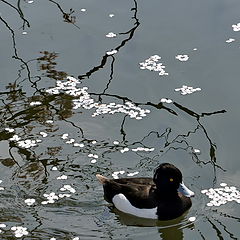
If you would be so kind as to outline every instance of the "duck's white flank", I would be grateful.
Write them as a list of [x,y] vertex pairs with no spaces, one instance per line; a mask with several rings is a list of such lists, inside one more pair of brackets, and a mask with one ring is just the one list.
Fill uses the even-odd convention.
[[116,208],[121,211],[138,217],[154,219],[158,219],[157,212],[157,207],[155,208],[148,209],[144,208],[142,209],[134,207],[125,196],[124,194],[118,194],[114,196],[112,200]]

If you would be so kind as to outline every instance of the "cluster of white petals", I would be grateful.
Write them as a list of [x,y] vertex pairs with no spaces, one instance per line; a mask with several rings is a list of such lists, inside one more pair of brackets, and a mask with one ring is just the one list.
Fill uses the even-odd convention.
[[138,171],[134,171],[136,172],[128,173],[127,176],[131,177],[136,175],[140,173]]
[[33,102],[32,103],[31,101],[30,106],[37,106],[43,104],[41,102],[37,101]]
[[117,36],[115,33],[111,32],[110,31],[107,35],[106,33],[106,37],[111,38],[113,38]]
[[162,62],[161,64],[159,61],[161,58],[161,57],[157,55],[152,55],[154,56],[151,56],[143,62],[139,63],[140,67],[140,69],[144,69],[143,70],[147,69],[147,70],[159,72],[160,77],[161,76],[168,75],[170,74],[165,71],[165,67]]
[[232,38],[228,38],[230,39],[226,40],[226,43],[230,43],[235,41],[236,40]]
[[240,203],[240,193],[235,186],[230,186],[230,187],[225,183],[221,183],[219,188],[217,188],[213,189],[213,188],[202,190],[201,193],[205,194],[211,200],[208,204],[207,202],[207,206],[218,206],[228,203],[226,202],[230,202],[234,201],[238,203]]
[[121,153],[128,152],[130,149],[127,147],[124,148],[120,150]]
[[75,193],[77,191],[70,185],[64,185],[61,189],[60,187],[60,191],[68,191],[72,193]]
[[38,139],[37,140],[25,139],[27,140],[22,140],[17,142],[18,146],[23,148],[27,148],[25,149],[36,146],[38,145],[36,144],[42,141]]
[[155,150],[154,148],[146,148],[142,147],[138,147],[131,150],[135,152],[141,151],[150,152],[151,152]]
[[39,134],[44,138],[48,136],[48,134],[44,132],[40,132]]
[[119,171],[117,171],[113,172],[112,177],[115,179],[119,179],[118,175],[121,174],[121,175],[125,173],[125,171],[123,170]]
[[13,141],[17,141],[21,140],[21,136],[20,138],[17,134],[14,135],[8,140]]
[[12,228],[11,226],[11,230],[15,232],[15,237],[20,238],[20,237],[28,235],[28,232],[26,227],[17,226],[13,226]]
[[184,85],[180,88],[175,89],[175,91],[180,91],[182,96],[183,95],[191,94],[197,91],[201,91],[201,88],[198,87],[198,88],[189,87],[185,85]]
[[35,199],[25,199],[25,201],[24,202],[29,206],[33,205],[36,201]]
[[174,102],[170,99],[166,98],[162,98],[160,101],[160,102],[165,103],[171,103]]
[[174,57],[178,60],[183,62],[188,60],[189,58],[189,56],[187,55],[183,55],[179,54],[181,55],[177,55]]
[[57,180],[67,180],[68,178],[68,176],[66,175],[62,175],[58,177],[57,176]]
[[[127,102],[124,104],[117,104],[113,102],[108,104],[95,102],[94,100],[87,91],[89,89],[86,87],[78,88],[77,86],[78,80],[72,77],[67,77],[67,81],[63,82],[59,81],[57,81],[57,85],[55,88],[51,88],[45,91],[51,94],[58,94],[63,91],[67,94],[78,98],[73,100],[73,109],[83,108],[86,109],[95,109],[95,111],[92,115],[92,117],[96,117],[96,116],[104,114],[108,114],[123,113],[129,115],[131,119],[132,118],[139,120],[146,116],[147,113],[150,113],[150,110],[146,109],[142,109],[131,102]],[[68,134],[67,136],[66,134],[61,137],[67,139]]]
[[113,55],[117,53],[119,51],[115,50],[110,50],[112,51],[107,51],[106,54],[109,55]]
[[58,195],[55,194],[57,193],[51,192],[50,194],[46,194],[46,193],[42,195],[48,200],[46,200],[41,202],[41,204],[45,205],[46,204],[51,203],[55,203],[55,201],[59,199]]
[[232,25],[233,31],[240,31],[240,23],[236,23],[238,24],[234,24]]
[[6,131],[10,133],[14,132],[15,130],[11,128],[5,128],[5,132]]

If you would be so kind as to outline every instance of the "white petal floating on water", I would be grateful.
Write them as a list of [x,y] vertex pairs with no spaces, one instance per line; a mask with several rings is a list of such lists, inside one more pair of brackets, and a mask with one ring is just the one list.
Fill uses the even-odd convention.
[[110,31],[107,35],[106,33],[106,37],[111,38],[113,38],[117,36],[115,33],[111,32]]
[[29,206],[33,205],[36,201],[35,199],[27,199],[23,201]]
[[63,139],[67,139],[69,135],[70,134],[66,133],[62,135],[61,138]]
[[196,219],[196,217],[192,216],[194,217],[189,217],[189,219],[187,219],[191,222],[194,222]]
[[11,128],[6,128],[4,129],[10,133],[14,132],[15,130]]
[[111,18],[115,16],[114,14],[109,14],[110,19]]
[[57,171],[58,170],[56,166],[54,166],[50,169],[53,171]]
[[184,62],[188,60],[189,58],[189,56],[187,55],[176,55],[175,58],[180,61]]
[[86,10],[87,9],[83,8],[79,11],[84,12],[86,12]]
[[228,185],[225,183],[220,183],[220,186],[225,187]]
[[41,137],[45,137],[44,138],[48,136],[48,134],[44,132],[40,132],[39,134],[43,136]]
[[113,51],[107,51],[106,54],[109,55],[113,55],[117,53],[119,51],[115,50],[111,50]]
[[234,24],[232,25],[233,31],[240,31],[240,23],[236,23],[238,24]]
[[5,228],[6,226],[6,224],[0,224],[0,228]]
[[32,102],[31,101],[30,106],[37,106],[43,104],[39,101],[34,101],[36,102]]
[[226,43],[231,43],[235,41],[235,39],[231,38],[230,37],[227,41],[226,39]]
[[185,95],[195,93],[193,92],[201,91],[201,88],[197,87],[198,88],[189,87],[185,85],[184,85],[180,88],[176,88],[175,91],[180,91],[181,93],[181,95]]
[[97,160],[96,159],[92,159],[91,162],[92,164],[93,162],[93,164],[97,162]]
[[68,176],[66,175],[62,175],[58,177],[57,176],[57,180],[67,180],[68,178]]

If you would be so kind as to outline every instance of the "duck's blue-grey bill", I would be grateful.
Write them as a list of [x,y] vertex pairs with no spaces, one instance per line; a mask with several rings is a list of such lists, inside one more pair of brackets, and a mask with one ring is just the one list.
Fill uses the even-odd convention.
[[194,197],[194,192],[187,188],[184,184],[185,183],[181,183],[178,189],[178,191],[187,197]]

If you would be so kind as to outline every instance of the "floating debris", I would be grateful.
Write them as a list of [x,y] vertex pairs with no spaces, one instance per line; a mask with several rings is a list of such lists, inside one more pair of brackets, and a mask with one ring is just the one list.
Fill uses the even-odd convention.
[[174,102],[170,99],[166,98],[162,98],[160,101],[160,102],[165,103],[171,103]]
[[96,154],[88,154],[88,157],[98,159],[100,157]]
[[29,5],[30,4],[34,2],[33,0],[28,0]]
[[235,41],[235,39],[231,38],[230,37],[227,41],[226,39],[226,43],[231,43]]
[[53,171],[57,171],[58,170],[56,166],[54,166],[50,169]]
[[86,12],[86,10],[87,9],[83,8],[79,10],[82,12]]
[[175,89],[176,93],[178,91],[180,91],[182,96],[183,95],[191,94],[197,91],[201,91],[201,88],[197,88],[189,87],[185,85],[184,85],[180,88]]
[[189,57],[188,55],[176,55],[175,58],[180,61],[185,62],[183,61],[188,61]]
[[206,195],[211,201],[207,203],[207,206],[211,207],[212,206],[219,206],[227,203],[228,202],[234,201],[238,203],[240,203],[240,193],[236,188],[235,186],[230,186],[230,187],[225,183],[221,183],[220,186],[222,187],[213,189],[214,188],[206,189],[202,190],[201,193]]
[[5,128],[5,132],[6,131],[10,133],[14,132],[15,130],[11,128]]
[[92,159],[91,162],[93,164],[94,164],[98,161],[96,159]]
[[154,71],[159,72],[160,77],[161,76],[168,75],[170,74],[165,71],[165,67],[162,62],[161,64],[159,61],[161,58],[161,57],[157,55],[152,55],[154,56],[151,56],[143,62],[139,63],[140,67],[140,69],[146,70],[144,69],[146,69],[150,71]]
[[115,145],[119,145],[119,141],[113,141],[114,146]]
[[115,50],[111,50],[113,51],[107,51],[106,54],[109,55],[113,55],[117,53],[119,51]]
[[39,101],[34,101],[36,102],[32,102],[31,101],[30,106],[37,106],[43,104]]
[[15,232],[15,237],[20,238],[20,237],[28,235],[28,232],[26,227],[17,226],[13,226],[12,228],[11,226],[11,230]]
[[196,51],[199,49],[195,48],[192,50]]
[[24,202],[29,206],[33,205],[36,201],[35,199],[26,199]]
[[115,33],[111,32],[110,31],[107,35],[106,33],[106,37],[111,38],[115,38],[117,35]]
[[27,35],[27,32],[25,31],[21,33],[24,35]]
[[111,13],[112,14],[109,14],[110,19],[111,18],[115,16],[115,15]]
[[238,24],[234,24],[232,25],[233,31],[237,32],[235,31],[240,31],[240,23],[236,23]]

